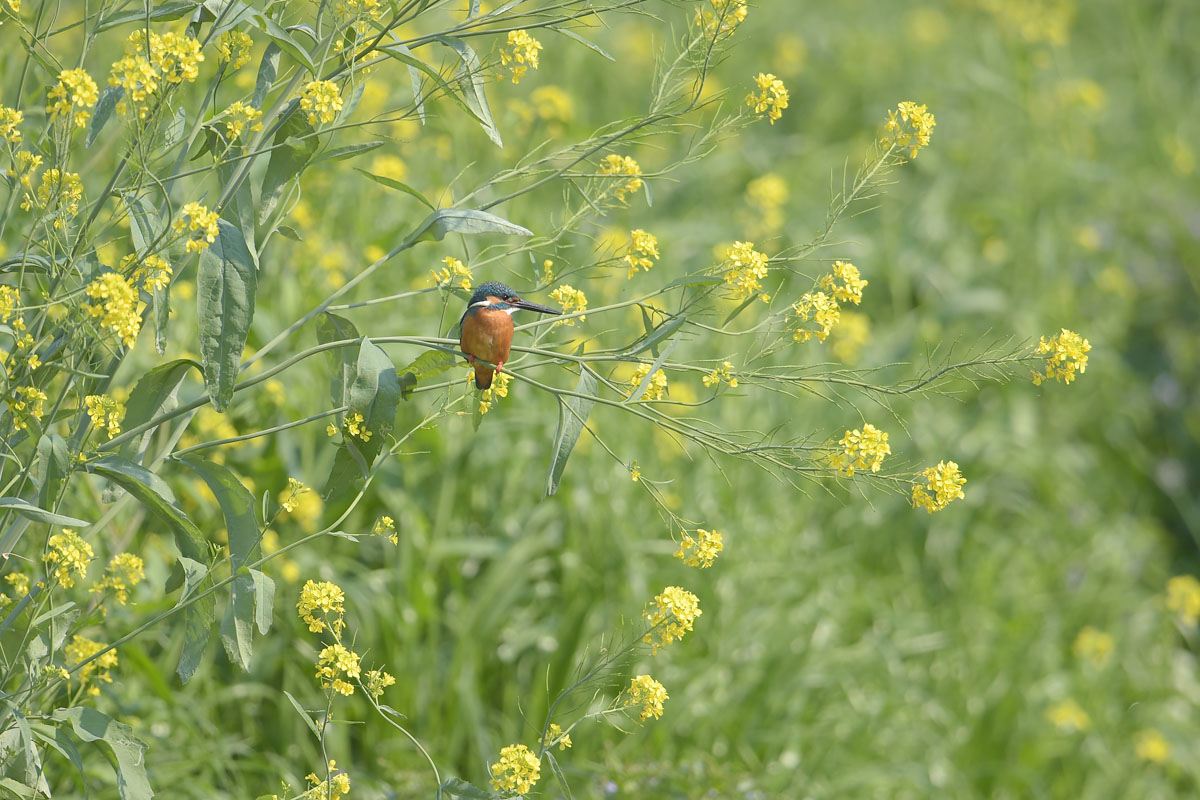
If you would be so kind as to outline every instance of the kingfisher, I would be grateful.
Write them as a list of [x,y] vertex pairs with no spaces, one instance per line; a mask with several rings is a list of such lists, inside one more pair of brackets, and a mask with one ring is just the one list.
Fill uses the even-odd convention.
[[514,330],[513,313],[521,308],[544,314],[561,315],[560,310],[522,300],[513,289],[500,282],[486,282],[476,289],[460,322],[460,347],[475,371],[475,386],[484,391],[491,386],[494,374],[501,371],[509,355]]

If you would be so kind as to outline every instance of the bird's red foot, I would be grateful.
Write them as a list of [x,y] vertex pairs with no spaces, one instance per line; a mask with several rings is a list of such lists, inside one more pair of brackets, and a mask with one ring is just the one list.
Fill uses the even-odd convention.
[[473,366],[475,362],[475,358],[473,355],[469,354],[465,354],[469,364]]
[[497,364],[496,368],[496,372],[498,373],[502,373],[504,365],[504,361],[499,361]]

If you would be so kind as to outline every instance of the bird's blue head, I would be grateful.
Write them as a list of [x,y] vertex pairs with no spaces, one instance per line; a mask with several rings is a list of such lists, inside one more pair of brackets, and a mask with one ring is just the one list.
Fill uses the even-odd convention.
[[[512,288],[502,283],[494,281],[489,281],[479,286],[474,292],[468,304],[468,309],[484,305],[502,310],[513,309],[524,309],[546,314],[560,315],[560,310],[522,300]],[[494,302],[488,299],[494,297]]]

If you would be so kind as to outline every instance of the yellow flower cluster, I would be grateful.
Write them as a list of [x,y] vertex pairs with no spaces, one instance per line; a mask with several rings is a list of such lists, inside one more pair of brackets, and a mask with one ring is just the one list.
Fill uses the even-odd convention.
[[695,14],[695,23],[704,29],[708,35],[718,38],[730,35],[748,16],[747,0],[708,0],[712,9],[698,8]]
[[1134,747],[1135,755],[1138,759],[1152,763],[1159,764],[1165,763],[1170,758],[1170,745],[1158,730],[1151,728],[1140,730],[1134,737]]
[[1089,661],[1096,667],[1102,667],[1107,663],[1114,649],[1114,640],[1112,635],[1087,625],[1078,634],[1073,644],[1073,651],[1076,657]]
[[616,195],[619,201],[625,202],[627,195],[639,191],[643,185],[641,166],[631,156],[621,156],[614,154],[609,154],[602,159],[599,174],[606,176],[629,176],[629,179],[616,188]]
[[18,127],[23,121],[23,112],[19,110],[10,108],[0,105],[0,139],[12,144],[19,144],[22,140],[22,134]]
[[878,429],[870,423],[865,423],[862,429],[847,430],[839,443],[843,449],[832,457],[832,466],[846,476],[853,476],[856,470],[868,469],[873,473],[878,472],[886,455],[890,455],[892,451],[888,442],[888,434]]
[[106,394],[90,395],[85,398],[85,406],[92,423],[97,429],[106,431],[110,440],[121,432],[121,424],[126,412],[125,405]]
[[841,302],[850,302],[857,306],[862,302],[862,290],[868,285],[868,281],[862,279],[859,270],[852,263],[839,260],[834,262],[831,273],[822,277],[820,281],[821,288],[831,292],[834,298]]
[[915,507],[924,507],[930,514],[943,509],[953,500],[966,497],[961,488],[967,481],[961,474],[956,462],[940,461],[937,466],[928,468],[923,473],[927,485],[922,486],[918,483],[913,483],[912,500]]
[[557,744],[560,751],[567,749],[572,747],[573,743],[569,734],[564,732],[559,724],[555,723],[551,723],[541,742],[542,746],[548,750]]
[[10,589],[13,593],[13,599],[18,600],[22,598],[29,593],[31,582],[30,576],[21,573],[11,573],[6,576],[6,580],[10,585]]
[[350,435],[358,438],[364,442],[368,442],[373,434],[368,428],[365,423],[365,419],[361,413],[357,412],[352,412],[345,416],[343,422],[343,427]]
[[200,252],[204,250],[215,241],[219,233],[219,215],[198,202],[190,202],[185,204],[178,217],[173,224],[175,231],[182,234],[186,232],[188,236],[185,249],[187,253]]
[[889,111],[882,144],[908,150],[908,158],[915,158],[919,150],[928,145],[936,122],[933,114],[929,113],[925,105],[919,105],[910,101],[905,101],[898,104],[897,108]]
[[370,19],[374,20],[379,18],[383,10],[379,0],[335,0],[332,7],[335,17],[343,23],[358,19]]
[[332,122],[343,108],[343,101],[337,86],[333,81],[323,80],[310,81],[304,88],[300,101],[300,108],[307,112],[307,120],[310,125],[315,125],[319,122],[324,123]]
[[443,259],[444,267],[440,270],[431,270],[432,282],[440,288],[446,288],[452,285],[456,285],[465,291],[471,291],[473,284],[473,275],[470,269],[464,265],[462,261],[456,258],[449,256]]
[[145,577],[143,560],[139,556],[129,553],[121,553],[112,558],[106,568],[104,577],[91,588],[91,593],[102,593],[107,589],[111,589],[117,602],[123,606],[127,604],[129,589],[141,582]]
[[250,50],[254,44],[250,36],[243,32],[235,30],[229,30],[219,36],[216,43],[219,63],[229,63],[229,70],[237,70],[250,61]]
[[[36,192],[36,206],[46,212],[57,211],[53,226],[60,229],[64,227],[64,217],[71,217],[78,213],[83,196],[83,187],[80,177],[77,173],[63,172],[56,168],[46,170],[42,175],[40,183]],[[34,198],[27,192],[21,206],[25,210],[30,210],[35,204]]]
[[[116,649],[107,651],[78,670],[76,677],[80,682],[81,686],[86,685],[94,679],[99,682],[112,683],[110,671],[118,667],[118,658]],[[75,635],[72,640],[64,649],[68,665],[75,666],[93,657],[107,646],[79,635]],[[95,696],[100,694],[100,688],[93,683],[88,689],[88,694]]]
[[59,72],[58,83],[47,92],[47,111],[51,119],[63,119],[79,128],[85,127],[91,115],[91,110],[99,98],[97,85],[87,71],[82,69],[70,69]]
[[[576,289],[567,284],[563,284],[550,293],[550,297],[560,305],[564,314],[572,314],[586,311],[588,306],[587,298],[584,292]],[[584,322],[586,318],[586,313],[578,317],[564,320],[554,324],[560,324],[573,327],[577,322]]]
[[26,189],[32,189],[32,178],[43,162],[42,156],[33,154],[25,150],[16,152],[12,165],[6,172],[7,176],[19,181]]
[[199,73],[198,65],[205,60],[198,40],[184,34],[169,32],[162,35],[141,28],[132,32],[125,43],[124,57],[113,63],[108,81],[110,85],[123,87],[125,91],[124,99],[116,105],[120,114],[128,114],[128,101],[133,103],[139,119],[145,119],[149,111],[148,100],[157,92],[164,82],[171,84],[196,81]]
[[703,385],[710,387],[723,383],[727,383],[730,388],[736,388],[739,384],[738,379],[732,374],[733,366],[730,361],[724,361],[721,365],[713,370],[702,378]]
[[[20,319],[19,315],[20,301],[20,293],[17,288],[8,286],[0,286],[0,323],[7,323],[11,320]],[[23,325],[18,329],[23,329]]]
[[9,403],[14,415],[12,424],[16,430],[27,430],[29,419],[40,421],[44,414],[44,406],[47,396],[44,391],[34,386],[19,386],[14,391],[14,397]]
[[303,585],[297,606],[298,614],[308,626],[310,632],[317,633],[325,631],[327,627],[337,636],[345,627],[343,616],[345,612],[344,605],[345,596],[343,590],[334,583],[325,581],[315,582],[310,579]]
[[76,576],[83,577],[86,573],[88,564],[94,555],[91,545],[84,541],[75,531],[63,528],[62,533],[52,535],[49,539],[49,551],[43,555],[43,561],[54,568],[54,578],[65,588],[74,587]]
[[653,267],[656,260],[660,257],[657,240],[655,236],[641,229],[635,229],[631,231],[631,242],[628,251],[624,257],[624,261],[629,265],[628,277],[632,278],[639,269],[647,271]]
[[[0,11],[5,10],[6,5],[9,12],[15,15],[19,14],[21,6],[21,0],[3,0],[0,4]],[[3,25],[2,21],[0,21],[0,25]]]
[[526,746],[522,744],[504,746],[500,753],[500,760],[490,766],[492,790],[522,794],[527,794],[540,779],[540,759]]
[[674,557],[681,559],[685,564],[703,569],[711,566],[724,548],[722,533],[698,529],[694,538],[689,534],[685,534]]
[[644,721],[649,717],[660,719],[664,711],[664,703],[669,697],[663,685],[648,674],[642,674],[631,679],[630,685],[626,691],[628,696],[625,705],[630,706],[642,705],[642,709],[639,716],[639,721]]
[[758,73],[754,79],[758,87],[758,93],[752,92],[747,96],[745,103],[757,114],[767,113],[769,121],[773,125],[775,121],[781,118],[783,110],[788,107],[789,93],[781,80],[771,73]]
[[[539,65],[539,52],[542,48],[542,44],[534,38],[524,29],[509,31],[506,46],[500,50],[501,65],[506,68],[513,83],[517,84],[529,68],[537,69]],[[502,81],[506,75],[503,71],[499,76]]]
[[[502,398],[507,398],[510,383],[512,379],[510,374],[498,372],[494,376],[492,385],[480,393],[479,404],[479,411],[481,415],[488,413],[495,402]],[[468,375],[469,380],[473,380],[474,374],[473,368]]]
[[[660,400],[668,395],[668,380],[666,374],[659,368],[653,374],[640,400]],[[650,372],[651,364],[641,363],[635,370],[629,380],[629,388],[625,395],[630,397]]]
[[125,346],[130,347],[134,344],[141,328],[141,320],[137,290],[129,281],[116,272],[106,272],[95,279],[85,288],[85,295],[99,302],[89,307],[90,315],[99,320],[101,326],[110,329],[118,335]]
[[1183,625],[1191,627],[1200,622],[1200,582],[1192,575],[1185,574],[1172,577],[1167,583],[1166,607],[1175,614]]
[[311,491],[309,487],[297,479],[289,477],[287,489],[280,495],[280,502],[282,509],[286,512],[291,513],[295,511],[298,505],[299,498]]
[[[791,315],[797,326],[793,333],[793,340],[803,343],[814,337],[823,342],[840,320],[840,309],[835,298],[822,291],[805,293],[798,302],[791,306]],[[810,319],[816,324],[816,329],[803,327]]]
[[398,535],[393,518],[390,516],[384,515],[377,520],[372,530],[372,534],[378,536],[384,536],[394,545],[398,545]]
[[1078,334],[1064,328],[1059,333],[1048,340],[1043,336],[1035,350],[1038,355],[1045,357],[1045,373],[1033,372],[1033,383],[1038,386],[1045,380],[1054,379],[1069,385],[1075,378],[1077,372],[1082,375],[1086,370],[1088,359],[1087,353],[1091,350],[1089,342]]
[[395,685],[396,681],[395,677],[385,671],[379,670],[369,670],[366,674],[364,682],[364,686],[367,692],[373,698],[377,700],[383,693],[386,688]]
[[225,124],[228,137],[231,141],[241,138],[246,131],[260,131],[264,128],[261,121],[262,112],[258,109],[241,101],[236,101],[225,110]]
[[319,800],[338,800],[349,793],[351,784],[349,775],[346,771],[337,769],[335,760],[328,761],[328,770],[331,777],[327,780],[321,780],[313,773],[309,773],[305,778],[312,786],[301,797],[321,798]]
[[1047,720],[1060,730],[1066,732],[1082,732],[1088,730],[1091,725],[1090,716],[1072,699],[1066,699],[1046,709],[1045,715]]
[[[164,258],[155,254],[146,257],[133,271],[130,277],[134,283],[140,282],[143,288],[148,292],[162,289],[169,285],[174,270]],[[127,271],[130,266],[137,261],[137,256],[131,254],[122,261],[121,268],[122,272]]]
[[762,286],[761,281],[767,277],[769,260],[767,255],[754,249],[754,242],[736,241],[727,250],[725,256],[726,269],[724,277],[725,284],[729,287],[732,299],[741,300],[758,294],[764,302],[769,301],[769,295],[761,294]]
[[648,608],[643,615],[649,622],[651,629],[642,640],[651,645],[653,653],[677,640],[682,639],[685,633],[693,630],[694,619],[702,614],[697,596],[681,587],[671,586],[655,597],[653,608]]
[[354,692],[354,685],[343,678],[357,678],[361,675],[360,664],[360,656],[339,643],[335,643],[324,648],[319,654],[316,675],[324,689],[330,689],[344,696],[351,696]]

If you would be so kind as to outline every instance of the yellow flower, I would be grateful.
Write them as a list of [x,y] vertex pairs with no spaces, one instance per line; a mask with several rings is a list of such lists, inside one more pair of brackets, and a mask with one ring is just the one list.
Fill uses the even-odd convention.
[[198,202],[188,202],[182,209],[179,216],[172,225],[177,233],[187,232],[186,252],[201,252],[214,242],[219,233],[219,215]]
[[[498,373],[494,375],[493,385],[480,393],[479,406],[479,411],[481,415],[488,413],[495,402],[502,398],[507,398],[509,386],[512,379],[510,373]],[[469,378],[473,379],[474,373],[471,369]]]
[[[94,678],[98,682],[112,683],[110,671],[118,667],[118,657],[115,649],[111,649],[79,669],[76,676],[82,686],[87,684]],[[68,665],[75,666],[93,657],[107,646],[76,634],[64,650]],[[88,690],[89,695],[99,695],[100,691],[98,686],[92,685]]]
[[90,544],[84,541],[75,531],[63,528],[62,533],[53,535],[49,539],[49,551],[42,556],[43,560],[46,564],[54,567],[54,578],[65,588],[74,587],[76,575],[81,578],[86,574],[89,561],[94,557],[94,552]]
[[386,688],[395,684],[396,680],[394,676],[382,670],[372,670],[367,672],[364,682],[365,690],[376,700],[380,697]]
[[338,87],[334,82],[326,80],[315,80],[308,83],[304,88],[300,102],[301,109],[307,112],[307,119],[310,125],[315,125],[319,122],[326,123],[334,121],[337,114],[343,109],[343,102]]
[[638,482],[641,480],[642,474],[639,463],[635,460],[628,468],[633,482]]
[[1083,732],[1089,729],[1091,725],[1091,718],[1073,699],[1067,699],[1048,708],[1045,713],[1046,718],[1060,730],[1066,732]]
[[643,674],[631,679],[630,685],[626,691],[628,696],[625,705],[630,706],[642,705],[642,709],[639,717],[639,721],[645,721],[647,717],[660,718],[664,711],[664,701],[669,698],[664,686],[649,675]]
[[48,398],[44,391],[34,386],[19,386],[14,391],[14,396],[10,401],[10,408],[13,413],[13,425],[16,430],[26,430],[30,419],[40,421],[44,414],[44,403]]
[[112,589],[116,600],[122,606],[127,605],[129,589],[141,582],[145,578],[143,561],[139,556],[129,553],[121,553],[112,558],[107,566],[105,576],[91,589],[91,593],[102,593],[106,589]]
[[90,315],[99,320],[100,325],[111,330],[120,337],[125,346],[130,347],[134,344],[140,331],[141,320],[137,290],[131,283],[119,274],[114,272],[108,272],[99,276],[86,287],[85,294],[99,303],[89,306]]
[[464,265],[462,261],[456,258],[448,256],[443,259],[445,266],[440,270],[431,270],[432,282],[440,288],[447,288],[453,284],[458,286],[465,291],[470,291],[472,287],[473,275],[470,269]]
[[493,790],[523,794],[528,793],[540,778],[540,759],[522,743],[502,747],[499,761],[491,765],[490,770],[492,775],[491,786]]
[[609,154],[602,159],[599,174],[606,176],[629,176],[629,179],[616,188],[616,195],[619,201],[624,202],[627,195],[640,190],[644,184],[641,178],[642,172],[640,166],[632,157]]
[[307,774],[306,779],[312,786],[300,796],[323,800],[338,800],[350,792],[350,778],[346,771],[337,769],[335,760],[328,761],[328,772],[330,776],[328,780],[322,780],[312,773]]
[[15,318],[19,318],[20,306],[20,291],[14,287],[0,285],[0,323],[6,323]]
[[631,231],[631,242],[628,250],[624,257],[629,267],[628,277],[632,278],[639,269],[647,271],[653,267],[656,260],[660,257],[657,240],[655,236],[641,229],[635,229]]
[[556,743],[559,747],[560,751],[571,748],[573,744],[570,735],[564,732],[558,723],[550,723],[548,729],[541,742],[542,746],[547,749],[552,748]]
[[1164,764],[1170,756],[1170,745],[1158,730],[1151,728],[1140,730],[1134,737],[1134,744],[1135,754],[1138,759],[1157,764]]
[[942,461],[935,467],[926,468],[923,473],[927,485],[923,487],[917,483],[913,483],[912,500],[914,506],[925,508],[930,514],[943,509],[953,500],[966,497],[961,488],[967,480],[962,476],[956,463]]
[[[169,285],[173,271],[169,263],[161,256],[154,254],[147,256],[133,271],[130,277],[133,282],[141,282],[142,287],[148,292],[162,289]],[[137,261],[137,256],[131,254],[122,261],[121,272],[127,271],[129,267]]]
[[721,365],[713,370],[701,378],[704,385],[710,387],[718,385],[722,383],[726,383],[732,388],[736,388],[739,384],[738,379],[732,375],[733,365],[728,361],[724,361]]
[[[45,170],[41,177],[41,181],[36,193],[36,204],[38,208],[48,212],[57,212],[53,223],[55,228],[63,228],[64,218],[76,215],[83,197],[83,187],[80,177],[77,173],[63,172],[56,168]],[[34,198],[27,193],[22,204],[23,209],[30,210],[35,202]]]
[[690,534],[685,534],[674,557],[681,559],[685,564],[703,569],[711,566],[724,548],[722,533],[697,529],[695,539]]
[[23,112],[19,110],[6,107],[0,105],[0,139],[12,144],[19,144],[22,140],[22,134],[18,127],[23,122]]
[[10,589],[13,593],[13,600],[19,600],[28,594],[31,582],[30,576],[21,573],[9,573],[5,579],[10,585]]
[[897,108],[889,111],[882,143],[891,147],[909,150],[908,158],[915,158],[919,150],[928,145],[936,122],[933,114],[929,113],[925,105],[918,105],[910,100],[898,104]]
[[[660,400],[668,395],[668,380],[666,374],[659,368],[653,374],[640,400]],[[629,380],[629,388],[626,394],[631,397],[636,389],[649,373],[652,365],[643,363],[638,365]]]
[[[550,293],[550,297],[560,305],[564,314],[572,314],[586,311],[588,306],[587,298],[584,292],[576,289],[567,284],[563,284]],[[564,320],[555,323],[573,327],[577,322],[582,322],[586,320],[586,313],[578,317]]]
[[58,82],[47,94],[48,103],[47,110],[51,119],[65,119],[68,123],[73,122],[76,127],[84,127],[91,116],[90,111],[97,101],[99,96],[96,83],[85,69],[71,69],[59,72]]
[[721,38],[728,36],[748,17],[747,0],[708,0],[712,10],[702,8],[696,9],[695,20],[696,24],[701,27],[712,37]]
[[354,686],[342,677],[357,678],[361,675],[360,656],[339,643],[335,643],[324,648],[319,654],[316,675],[324,689],[330,689],[344,696],[351,696],[354,692]]
[[20,0],[3,0],[0,4],[0,11],[3,11],[6,5],[8,9],[14,16],[19,14],[21,5]]
[[767,277],[769,260],[768,256],[754,249],[754,242],[736,241],[725,251],[725,265],[727,265],[724,277],[725,283],[729,288],[732,299],[743,300],[759,293],[764,302],[769,299],[767,295],[760,294],[762,287],[761,281]]
[[[790,315],[797,326],[793,332],[793,339],[803,343],[814,337],[823,342],[840,320],[840,308],[834,298],[822,291],[817,291],[804,294],[800,301],[792,305]],[[815,325],[815,329],[803,326],[811,319]]]
[[1039,386],[1043,380],[1054,379],[1069,385],[1075,378],[1077,371],[1081,376],[1086,370],[1088,359],[1087,353],[1091,350],[1089,342],[1078,334],[1064,328],[1059,333],[1048,340],[1043,336],[1035,349],[1037,354],[1045,357],[1045,373],[1033,372],[1033,383]]
[[1200,619],[1200,582],[1194,576],[1185,574],[1172,577],[1167,583],[1166,605],[1169,610],[1175,613],[1182,624],[1190,627],[1195,626]]
[[100,395],[90,395],[85,398],[85,404],[93,425],[99,430],[105,430],[108,434],[110,440],[121,432],[121,424],[126,412],[126,408],[124,404],[115,400],[106,394]]
[[835,453],[832,462],[833,467],[846,476],[853,476],[856,470],[867,469],[874,473],[879,471],[885,456],[892,452],[888,443],[888,434],[878,429],[869,423],[865,423],[862,429],[847,430],[839,443],[842,447],[842,451]]
[[294,512],[298,504],[298,498],[312,490],[302,482],[297,479],[288,477],[288,487],[285,493],[281,494],[280,504],[283,510],[289,513]]
[[363,415],[357,411],[346,415],[343,422],[343,427],[350,435],[358,438],[365,442],[370,440],[372,433],[367,427]]
[[653,608],[648,608],[643,615],[652,629],[645,634],[643,641],[651,645],[653,653],[683,637],[685,633],[693,630],[693,621],[702,614],[697,596],[677,586],[671,586],[655,597]]
[[241,101],[236,101],[225,110],[225,125],[229,140],[238,140],[247,130],[254,132],[263,130],[261,119],[263,112]]
[[767,73],[758,73],[755,79],[759,91],[750,93],[746,99],[746,104],[759,114],[766,112],[772,126],[782,115],[782,111],[788,107],[789,93],[782,81],[773,74]]
[[[527,33],[525,29],[509,31],[506,46],[500,50],[500,57],[502,66],[506,67],[513,83],[517,84],[529,68],[537,69],[539,65],[539,52],[542,48],[542,44]],[[502,81],[507,76],[503,72],[499,76]]]
[[344,626],[343,616],[345,611],[344,606],[345,595],[342,589],[332,582],[315,582],[310,579],[303,585],[297,607],[299,616],[308,625],[310,632],[317,633],[323,632],[328,625],[335,635],[340,633]]
[[1077,658],[1089,660],[1097,667],[1103,667],[1109,659],[1114,648],[1114,640],[1111,634],[1099,630],[1091,626],[1085,626],[1078,634],[1073,644],[1073,651]]
[[216,47],[218,54],[218,62],[223,63],[228,63],[230,70],[238,70],[250,60],[250,50],[253,45],[253,41],[249,35],[237,30],[228,30],[217,39]]
[[205,60],[199,40],[184,34],[173,32],[168,32],[159,36],[157,45],[152,43],[152,55],[156,67],[167,82],[177,84],[183,81],[194,82],[198,76],[198,64]]
[[398,534],[396,530],[395,523],[392,517],[384,515],[377,520],[372,531],[373,535],[384,536],[394,545],[398,545]]
[[17,180],[27,189],[32,189],[32,178],[43,162],[42,156],[33,154],[26,150],[21,150],[16,153],[12,167],[5,172],[8,176]]
[[862,298],[862,290],[869,282],[861,278],[859,270],[851,263],[838,260],[834,262],[831,274],[824,275],[820,281],[820,287],[831,292],[836,300],[843,302],[850,302],[856,305],[860,305]]

